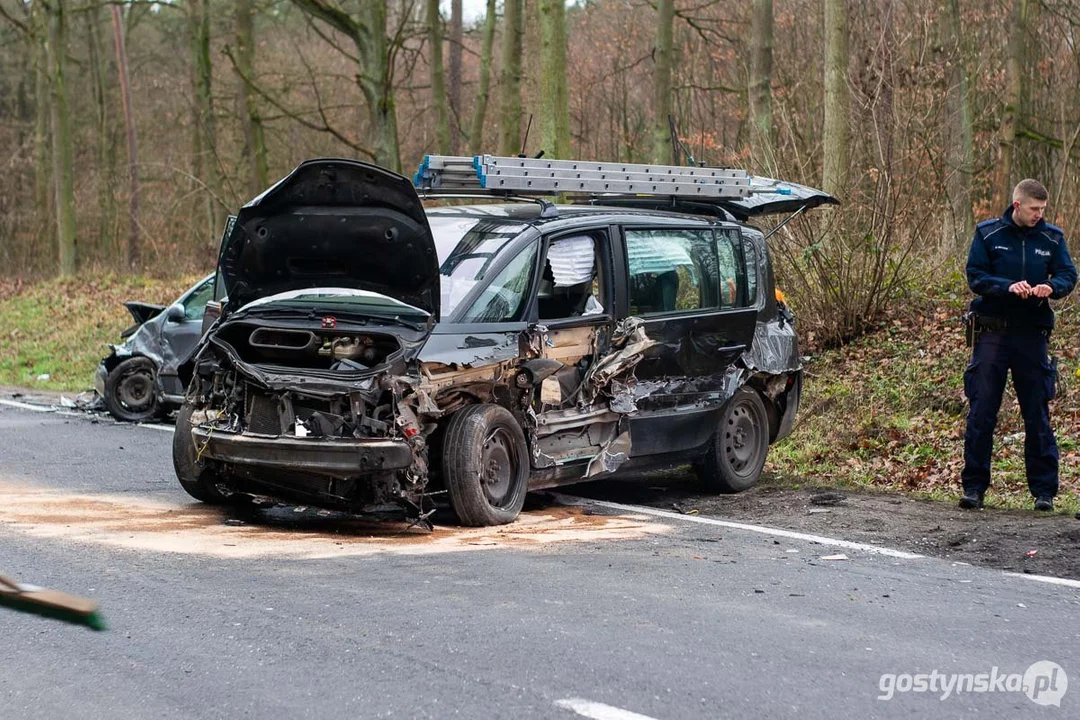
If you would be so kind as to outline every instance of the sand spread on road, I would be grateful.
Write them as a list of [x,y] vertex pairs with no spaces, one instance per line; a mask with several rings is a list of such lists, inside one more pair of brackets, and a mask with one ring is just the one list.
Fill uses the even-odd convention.
[[[433,532],[409,527],[407,523],[363,518],[313,509],[282,506],[270,509],[238,511],[195,503],[168,503],[135,496],[75,494],[0,481],[0,532],[17,532],[37,537],[141,550],[235,558],[275,556],[294,558],[318,558],[392,553],[413,555],[501,548],[538,548],[551,543],[627,540],[665,532],[671,528],[641,515],[590,515],[583,508],[556,506],[526,511],[511,525],[486,528],[437,527]],[[243,524],[225,524],[241,519]]]

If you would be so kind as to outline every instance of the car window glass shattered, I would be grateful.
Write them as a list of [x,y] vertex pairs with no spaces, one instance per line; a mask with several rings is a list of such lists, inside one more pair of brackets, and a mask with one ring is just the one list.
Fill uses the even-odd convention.
[[527,226],[495,220],[431,215],[429,219],[440,261],[440,304],[442,316],[448,317],[475,286],[481,283],[492,269],[500,264],[498,260],[510,241],[521,233]]
[[711,231],[665,230],[626,230],[626,244],[629,269],[631,313],[643,315],[717,307],[717,264],[716,249]]
[[462,319],[465,322],[502,322],[516,319],[523,304],[528,290],[537,250],[535,242],[517,255],[491,282]]
[[558,240],[550,245],[547,256],[553,276],[555,287],[568,287],[592,281],[594,274],[594,262],[595,252],[593,239],[588,236],[577,236]]

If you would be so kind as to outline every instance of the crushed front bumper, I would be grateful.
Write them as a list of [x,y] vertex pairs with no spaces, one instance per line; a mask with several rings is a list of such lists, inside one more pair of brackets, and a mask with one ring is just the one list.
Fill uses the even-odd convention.
[[413,463],[413,450],[407,442],[395,440],[296,438],[241,433],[212,432],[200,427],[193,427],[192,434],[195,446],[201,450],[201,457],[224,463],[279,470],[286,470],[338,477],[352,477],[378,472],[406,469]]

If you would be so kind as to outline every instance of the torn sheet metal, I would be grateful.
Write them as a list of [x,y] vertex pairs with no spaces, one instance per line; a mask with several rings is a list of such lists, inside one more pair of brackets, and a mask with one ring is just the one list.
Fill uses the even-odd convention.
[[631,452],[631,438],[629,432],[624,431],[605,445],[602,449],[589,463],[586,469],[585,477],[590,478],[602,474],[613,473],[624,463],[629,459]]
[[749,349],[743,353],[742,358],[746,366],[752,370],[776,374],[796,371],[801,369],[796,332],[793,324],[779,315],[774,319],[756,324],[754,341]]
[[629,317],[619,322],[612,337],[611,345],[612,351],[597,361],[585,378],[585,383],[593,388],[603,387],[615,376],[633,369],[642,358],[645,351],[658,344],[646,335],[643,321],[636,317]]

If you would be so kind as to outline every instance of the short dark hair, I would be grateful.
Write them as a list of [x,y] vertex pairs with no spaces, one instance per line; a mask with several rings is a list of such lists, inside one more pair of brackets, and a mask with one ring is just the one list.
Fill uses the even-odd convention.
[[1017,184],[1013,192],[1013,197],[1014,201],[1024,198],[1040,201],[1048,201],[1048,192],[1045,186],[1035,179],[1025,179]]

